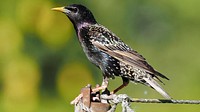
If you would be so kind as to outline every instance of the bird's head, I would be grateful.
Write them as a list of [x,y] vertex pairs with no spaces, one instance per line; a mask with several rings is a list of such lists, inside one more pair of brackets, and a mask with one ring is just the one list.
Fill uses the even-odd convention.
[[67,15],[70,20],[71,20],[74,25],[74,26],[78,27],[78,25],[81,25],[86,23],[91,24],[95,24],[97,23],[91,11],[84,6],[79,4],[73,4],[71,5],[62,7],[52,8],[52,10],[59,11]]

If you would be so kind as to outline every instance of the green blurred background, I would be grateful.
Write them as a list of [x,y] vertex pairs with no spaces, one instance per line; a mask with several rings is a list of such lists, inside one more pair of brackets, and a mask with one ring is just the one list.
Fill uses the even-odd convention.
[[[101,83],[102,79],[101,72],[88,61],[80,46],[71,23],[67,17],[63,13],[54,12],[50,10],[53,7],[61,6],[74,3],[80,3],[85,5],[91,9],[95,16],[98,22],[109,28],[114,32],[125,42],[144,56],[152,66],[162,73],[169,77],[170,81],[163,80],[166,85],[163,85],[166,91],[175,99],[199,99],[200,97],[200,15],[200,0],[194,0],[127,0],[125,1],[115,0],[35,0],[1,0],[0,9],[0,112],[72,112],[74,107],[68,103],[75,98],[79,93],[81,88],[85,86],[89,83],[93,85],[97,83]],[[200,105],[183,105],[161,104],[139,104],[133,103],[132,108],[137,112],[195,112],[200,111]],[[162,98],[159,94],[150,88],[142,85],[128,84],[130,85],[118,93],[125,93],[132,97],[141,98]],[[112,90],[122,83],[120,77],[110,81],[109,89]],[[118,111],[121,111],[119,105]]]

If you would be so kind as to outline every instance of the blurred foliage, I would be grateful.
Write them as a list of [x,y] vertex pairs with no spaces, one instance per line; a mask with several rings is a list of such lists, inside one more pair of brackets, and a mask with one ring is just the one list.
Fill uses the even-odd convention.
[[[158,70],[170,78],[170,81],[163,81],[167,84],[163,88],[175,99],[198,99],[200,93],[199,82],[200,74],[200,54],[199,50],[200,46],[200,6],[199,8],[200,1],[196,0],[159,0],[153,0],[149,1],[143,0],[125,0],[127,1],[105,0],[54,0],[50,1],[46,0],[36,0],[32,1],[28,0],[2,0],[0,6],[0,97],[0,112],[40,112],[73,111],[73,106],[68,103],[79,94],[80,89],[89,83],[93,85],[97,83],[101,83],[102,79],[101,72],[87,60],[80,46],[71,23],[64,14],[54,12],[50,10],[53,7],[61,6],[73,3],[80,3],[85,5],[91,9],[99,23],[105,25],[119,36],[125,42],[145,56],[150,63]],[[179,105],[157,104],[133,104],[132,106],[136,112],[146,112],[152,110],[155,112],[167,112],[171,111],[178,112],[195,112],[200,110],[200,106],[196,105]],[[118,93],[127,93],[129,96],[141,98],[163,98],[151,88],[140,85],[131,84]],[[109,88],[111,90],[121,84],[121,79],[116,77],[116,80],[111,80]]]

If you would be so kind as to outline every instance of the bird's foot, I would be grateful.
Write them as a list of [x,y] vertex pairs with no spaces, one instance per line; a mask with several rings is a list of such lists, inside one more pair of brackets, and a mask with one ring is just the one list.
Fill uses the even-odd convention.
[[[100,91],[101,89],[99,85],[97,83],[96,88],[92,89],[90,94],[92,95],[92,99],[90,100],[95,101],[100,101]],[[82,93],[78,95],[74,100],[69,103],[71,104],[75,104],[75,105],[79,103],[79,101],[83,98],[83,94],[85,93]],[[86,87],[91,88],[91,85],[88,84]]]
[[104,90],[108,87],[106,86],[97,86],[99,87],[95,86],[97,87],[92,89],[92,93],[94,93],[98,92],[102,90]]
[[113,91],[110,92],[111,95],[116,93]]
[[83,96],[83,94],[79,94],[74,100],[69,103],[72,104],[76,104],[74,105],[78,104],[78,103],[81,99]]
[[[92,101],[100,101],[100,91],[94,90],[93,92],[93,88],[91,92],[92,97]],[[101,85],[97,84],[95,88],[95,89],[99,87]]]
[[[100,92],[102,89],[102,94],[105,94],[110,95],[110,91],[107,89],[107,85],[102,85],[101,87],[98,83],[95,88],[91,89],[90,93],[91,91],[90,95],[91,93],[91,100],[96,102],[100,101]],[[72,100],[70,104],[75,104],[75,105],[79,103],[80,100],[82,100],[84,93],[79,94],[73,101]],[[89,86],[85,86],[91,88],[91,85],[87,85]]]

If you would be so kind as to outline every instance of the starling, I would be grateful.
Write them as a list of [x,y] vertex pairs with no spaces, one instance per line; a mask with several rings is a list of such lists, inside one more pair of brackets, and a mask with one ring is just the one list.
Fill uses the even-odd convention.
[[143,84],[150,87],[154,89],[158,92],[164,97],[168,99],[172,99],[156,81],[163,83],[159,78],[160,77],[169,80],[167,77],[155,70],[152,66],[148,64],[145,58],[130,47],[126,44],[117,36],[105,27],[97,23],[92,13],[89,9],[82,5],[78,4],[73,4],[71,5],[62,7],[54,8],[51,10],[59,11],[65,14],[70,20],[72,22],[79,40],[84,52],[89,60],[101,70],[103,75],[103,81],[101,86],[97,88],[93,89],[93,91],[103,90],[107,88],[109,79],[114,79],[116,75],[122,78],[123,84],[114,90],[113,93],[115,93],[124,87],[128,85],[129,81]]

